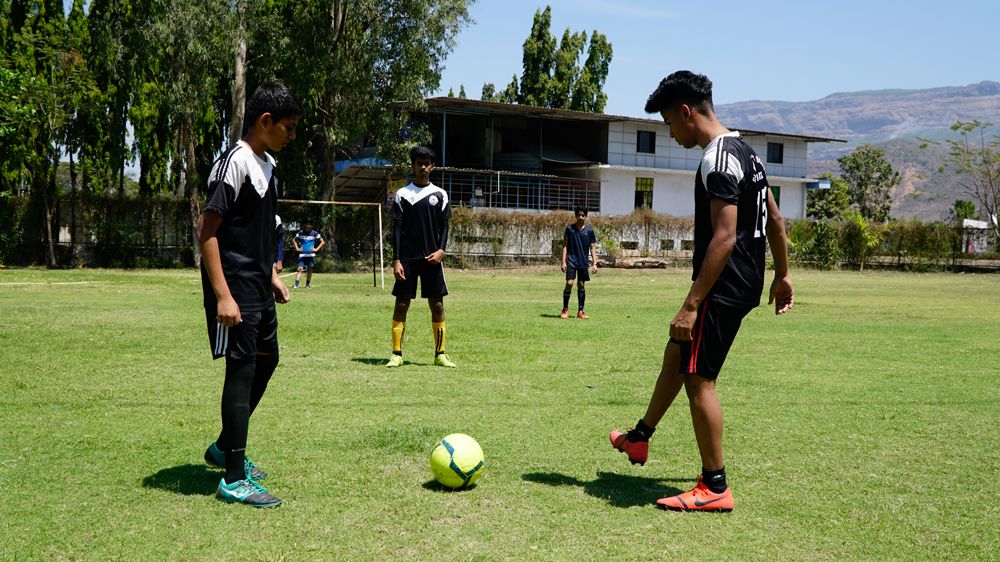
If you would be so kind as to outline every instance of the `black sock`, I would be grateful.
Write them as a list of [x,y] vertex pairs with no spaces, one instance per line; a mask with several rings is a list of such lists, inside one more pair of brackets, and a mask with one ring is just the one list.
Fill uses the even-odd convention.
[[251,408],[250,404],[254,377],[256,369],[256,358],[245,360],[235,360],[226,358],[226,374],[221,401],[222,423],[223,429],[218,444],[226,455],[226,482],[231,483],[245,478],[243,462],[246,445]]
[[641,418],[636,425],[637,426],[628,433],[628,440],[633,442],[648,441],[651,436],[655,432],[655,428],[649,427]]
[[568,306],[569,300],[571,296],[571,292],[569,291],[564,291],[563,296],[563,308],[568,310]]
[[579,311],[583,311],[585,303],[586,293],[584,289],[580,288],[577,293],[578,297]]
[[725,491],[727,486],[725,467],[723,467],[716,470],[710,470],[703,467],[702,472],[702,482],[714,493],[721,493]]

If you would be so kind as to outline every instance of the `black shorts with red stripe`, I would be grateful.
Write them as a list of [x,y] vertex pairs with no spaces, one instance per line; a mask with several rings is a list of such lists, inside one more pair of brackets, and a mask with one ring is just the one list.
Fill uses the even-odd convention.
[[206,307],[206,322],[213,359],[227,357],[238,360],[253,357],[259,353],[278,356],[277,320],[274,304],[262,311],[241,312],[242,321],[238,326],[227,327],[218,322],[216,309]]
[[754,307],[733,307],[714,302],[711,298],[707,298],[700,304],[691,341],[669,340],[680,347],[680,372],[684,374],[696,374],[707,379],[716,379],[723,365],[743,319]]

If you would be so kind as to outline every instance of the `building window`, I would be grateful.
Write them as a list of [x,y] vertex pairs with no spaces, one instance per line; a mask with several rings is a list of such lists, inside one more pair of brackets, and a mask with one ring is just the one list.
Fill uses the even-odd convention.
[[767,163],[783,164],[783,143],[779,143],[767,142]]
[[653,191],[653,178],[641,178],[637,177],[635,181],[635,209],[643,208],[652,209]]
[[637,131],[637,136],[636,151],[639,153],[655,154],[655,131]]
[[770,186],[773,198],[774,198],[776,206],[780,209],[780,196],[781,190],[780,186]]

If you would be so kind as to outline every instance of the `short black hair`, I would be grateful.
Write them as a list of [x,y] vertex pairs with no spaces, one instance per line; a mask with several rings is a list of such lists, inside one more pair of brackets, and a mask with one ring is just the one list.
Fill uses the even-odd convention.
[[419,159],[429,159],[433,164],[436,160],[436,155],[433,150],[424,146],[414,146],[409,153],[411,163],[415,162]]
[[681,70],[673,73],[662,80],[646,102],[645,109],[646,113],[659,113],[681,104],[685,104],[695,108],[714,112],[714,107],[712,99],[712,82],[705,75],[697,74],[687,70]]
[[585,216],[589,215],[588,214],[588,210],[586,208],[582,207],[576,207],[574,211],[574,215],[578,215],[582,213]]
[[300,101],[291,90],[281,83],[276,81],[270,81],[259,86],[252,94],[246,105],[245,130],[253,127],[264,113],[270,113],[272,118],[276,122],[288,117],[304,115],[304,110]]

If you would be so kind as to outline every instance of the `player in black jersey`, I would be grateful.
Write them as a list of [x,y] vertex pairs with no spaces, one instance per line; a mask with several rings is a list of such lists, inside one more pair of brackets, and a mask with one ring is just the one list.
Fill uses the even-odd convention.
[[276,162],[265,150],[279,151],[295,138],[297,125],[303,109],[298,99],[282,84],[271,82],[259,87],[247,102],[246,121],[249,125],[247,133],[215,162],[209,177],[205,209],[199,224],[198,235],[202,256],[201,268],[205,312],[213,358],[225,357],[225,375],[221,404],[222,432],[204,453],[205,462],[227,469],[215,495],[223,501],[266,507],[280,506],[281,501],[256,482],[267,475],[245,457],[249,419],[260,400],[278,363],[277,322],[275,304],[289,302],[289,292],[275,270],[277,188],[273,173]]
[[723,415],[714,384],[744,316],[759,304],[764,278],[766,244],[770,244],[776,273],[769,292],[769,303],[775,303],[775,314],[784,314],[793,306],[793,289],[788,270],[787,245],[783,220],[770,190],[762,161],[737,132],[728,130],[717,120],[712,101],[712,83],[706,76],[680,70],[664,79],[646,102],[647,113],[660,112],[676,141],[687,149],[698,145],[705,150],[695,180],[695,244],[692,285],[686,298],[670,324],[670,339],[665,350],[662,367],[644,417],[626,433],[613,431],[610,436],[613,446],[635,463],[646,462],[649,437],[682,387],[686,389],[703,469],[693,490],[657,501],[658,508],[687,511],[731,511],[734,505],[733,495],[727,483],[722,451]]
[[448,224],[451,214],[447,193],[430,182],[429,176],[434,167],[435,154],[429,148],[417,146],[410,150],[410,155],[413,178],[411,183],[396,191],[390,210],[394,222],[393,237],[393,272],[396,279],[392,293],[396,297],[392,325],[392,354],[385,366],[398,367],[403,365],[402,348],[406,317],[411,300],[416,297],[417,281],[420,278],[421,296],[427,299],[432,314],[432,328],[435,346],[435,366],[456,367],[445,352],[445,319],[443,299],[448,293],[442,262],[447,244]]

